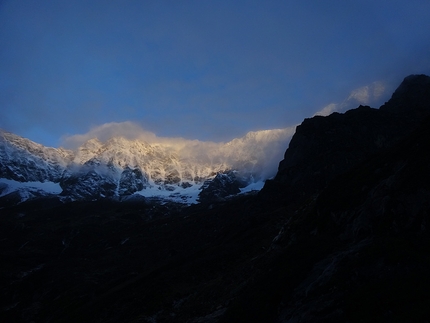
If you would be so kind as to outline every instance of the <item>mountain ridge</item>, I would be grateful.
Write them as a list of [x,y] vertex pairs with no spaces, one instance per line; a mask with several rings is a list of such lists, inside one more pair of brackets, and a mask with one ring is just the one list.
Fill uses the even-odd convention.
[[[139,192],[148,197],[161,195],[168,199],[172,198],[179,201],[191,202],[196,201],[197,196],[205,181],[214,179],[216,174],[235,170],[235,176],[250,184],[264,180],[267,175],[267,168],[277,159],[290,135],[291,129],[276,129],[263,131],[250,132],[241,138],[237,138],[225,144],[218,144],[190,141],[175,148],[174,143],[150,143],[136,139],[127,139],[123,137],[113,137],[104,142],[94,138],[87,140],[75,150],[60,148],[45,147],[32,141],[4,131],[0,131],[0,178],[15,180],[19,182],[47,182],[59,183],[62,189],[61,196],[63,200],[90,199],[113,197],[119,198]],[[227,196],[227,190],[219,196]],[[176,193],[171,197],[169,192]]]
[[391,147],[406,137],[419,126],[422,120],[430,115],[430,77],[423,75],[410,75],[404,79],[388,101],[378,109],[367,106],[361,106],[343,113],[333,113],[327,117],[317,116],[304,120],[297,128],[284,155],[284,159],[280,161],[277,174],[273,180],[267,182],[263,190],[269,194],[279,194],[290,201],[316,194],[335,177],[368,158],[377,152]]

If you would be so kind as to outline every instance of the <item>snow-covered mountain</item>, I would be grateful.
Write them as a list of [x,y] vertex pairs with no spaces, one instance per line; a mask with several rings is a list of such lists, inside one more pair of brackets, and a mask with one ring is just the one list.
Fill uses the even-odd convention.
[[[231,194],[231,188],[222,189],[227,185],[238,187],[242,190],[259,187],[259,183],[274,175],[278,164],[293,132],[292,128],[251,132],[241,138],[235,139],[227,143],[219,143],[195,141],[146,142],[136,139],[132,140],[121,137],[113,137],[103,143],[96,138],[87,141],[75,150],[47,147],[5,131],[0,130],[0,198],[13,197],[18,202],[29,198],[56,194],[66,201],[84,199],[112,198],[125,199],[132,195],[141,195],[147,197],[161,197],[192,204],[197,201],[199,194],[207,199],[212,195],[218,198]],[[209,184],[215,179],[217,184]],[[220,181],[226,181],[220,186]]]

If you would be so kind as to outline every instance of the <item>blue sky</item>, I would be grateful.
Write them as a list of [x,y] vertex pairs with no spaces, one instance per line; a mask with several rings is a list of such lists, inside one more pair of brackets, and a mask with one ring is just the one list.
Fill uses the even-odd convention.
[[31,0],[0,1],[0,128],[49,146],[59,146],[67,136],[86,133],[105,124],[132,122],[157,136],[216,141],[227,141],[251,131],[287,127],[297,124],[321,110],[332,111],[355,107],[362,102],[378,108],[387,99],[406,75],[419,73],[430,74],[430,0],[388,1],[333,0],[323,1],[161,1]]

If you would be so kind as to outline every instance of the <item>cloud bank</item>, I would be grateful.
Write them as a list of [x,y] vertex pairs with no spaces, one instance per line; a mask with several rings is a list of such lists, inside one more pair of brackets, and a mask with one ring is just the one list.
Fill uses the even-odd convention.
[[249,173],[257,174],[258,179],[265,179],[275,176],[279,162],[283,159],[283,155],[295,130],[295,126],[282,129],[276,129],[248,132],[245,136],[226,142],[218,142],[191,140],[182,138],[164,137],[159,137],[155,134],[145,130],[139,125],[133,122],[128,121],[119,123],[112,122],[91,128],[87,133],[69,136],[63,136],[62,141],[63,146],[70,149],[77,149],[86,142],[91,139],[97,138],[100,142],[105,142],[114,137],[122,137],[131,141],[143,141],[149,144],[173,151],[182,159],[197,163],[209,165],[217,164],[224,165],[228,168],[235,169],[239,169]]
[[156,138],[155,134],[151,132],[143,130],[138,124],[128,121],[124,122],[115,122],[107,123],[97,126],[93,126],[87,133],[83,134],[70,135],[66,135],[61,138],[62,146],[67,148],[74,149],[80,146],[88,140],[96,138],[102,142],[104,142],[114,137],[123,137],[130,140],[140,139],[149,143],[152,143]]
[[350,109],[356,108],[360,105],[378,105],[373,108],[378,108],[382,104],[381,99],[387,95],[387,87],[382,81],[376,81],[368,85],[357,88],[350,92],[349,96],[346,99],[339,103],[331,103],[325,106],[320,110],[313,115],[315,116],[317,115],[322,116],[326,116],[334,112],[344,112]]
[[[112,122],[92,127],[87,133],[63,136],[61,140],[63,146],[70,149],[76,149],[87,141],[96,138],[101,142],[105,142],[114,137],[122,137],[128,140],[135,140],[142,141],[155,146],[160,146],[176,153],[183,159],[203,164],[222,164],[234,169],[243,169],[250,172],[258,173],[261,178],[269,178],[275,175],[279,163],[282,159],[289,142],[295,131],[296,126],[278,129],[255,131],[248,132],[245,136],[233,139],[226,142],[220,142],[193,140],[177,137],[161,137],[150,131],[146,130],[137,123],[129,121],[123,122]],[[382,82],[378,81],[355,89],[340,103],[330,103],[313,115],[326,116],[334,112],[343,112],[361,105],[367,105],[382,104],[381,100],[387,95],[387,86]]]

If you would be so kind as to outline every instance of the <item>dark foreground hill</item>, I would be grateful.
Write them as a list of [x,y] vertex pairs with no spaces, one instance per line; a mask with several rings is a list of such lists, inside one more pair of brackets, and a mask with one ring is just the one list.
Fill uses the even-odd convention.
[[277,176],[256,196],[245,196],[219,203],[196,205],[186,208],[176,205],[157,205],[144,202],[118,203],[112,201],[78,202],[65,205],[47,201],[37,201],[1,210],[0,225],[0,320],[6,322],[371,322],[427,322],[430,317],[430,155],[430,79],[425,76],[413,76],[405,79],[390,101],[379,110],[362,107],[343,114],[308,119],[297,129]]

